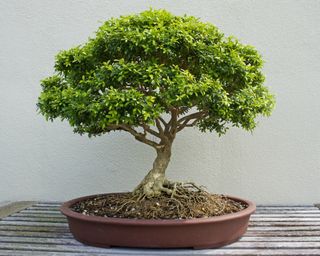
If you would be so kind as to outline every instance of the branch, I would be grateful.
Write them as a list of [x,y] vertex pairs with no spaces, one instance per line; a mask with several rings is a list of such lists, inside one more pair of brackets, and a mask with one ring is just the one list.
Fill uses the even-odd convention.
[[[161,121],[160,123],[159,119],[157,119],[155,120],[156,124],[157,128],[158,128],[159,132],[160,135],[164,135],[164,130],[161,125]],[[159,118],[161,118],[160,116]]]
[[174,137],[177,131],[178,121],[179,109],[175,108],[171,108],[171,118],[168,124],[169,128],[168,126],[168,131],[167,131],[171,137]]
[[[178,127],[177,132],[181,131],[183,128],[187,127],[191,127],[195,125],[198,121],[206,115],[207,115],[207,111],[201,111],[199,112],[198,112],[185,116],[178,120]],[[189,122],[194,119],[195,120],[191,123],[189,123]]]
[[178,120],[178,121],[180,124],[186,120],[188,119],[188,120],[196,118],[200,115],[205,114],[207,114],[207,111],[203,110],[203,111],[196,112],[189,115],[185,116]]
[[[164,127],[164,131],[163,129],[164,134],[167,134],[169,131],[170,125],[170,121],[167,123],[160,115],[158,118],[158,121],[160,121]],[[160,124],[157,125],[158,129],[159,129],[158,125]]]
[[192,127],[202,118],[200,117],[196,118],[195,118],[192,123],[189,123],[190,120],[192,120],[192,119],[186,120],[181,124],[178,126],[177,132],[179,132],[186,127]]
[[153,147],[156,149],[160,148],[161,146],[161,145],[157,143],[146,138],[146,133],[141,133],[132,128],[131,126],[122,124],[123,125],[118,125],[121,129],[126,131],[132,134],[135,138],[137,140]]
[[162,123],[165,127],[167,124],[165,120],[160,116],[158,118]]
[[121,126],[122,125],[118,125],[110,124],[112,125],[108,125],[105,129],[109,131],[124,130]]
[[152,129],[151,128],[149,125],[144,124],[140,125],[142,126],[146,134],[146,132],[148,132],[153,135],[159,138],[162,137],[159,135],[161,134]]
[[145,138],[147,137],[141,136],[135,136],[136,140],[137,140],[151,146],[156,149],[158,149],[162,147],[161,145],[155,142],[148,139]]

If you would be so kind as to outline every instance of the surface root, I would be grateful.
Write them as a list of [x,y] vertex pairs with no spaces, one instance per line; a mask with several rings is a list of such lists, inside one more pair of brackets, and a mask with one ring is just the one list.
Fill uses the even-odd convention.
[[126,218],[151,219],[184,219],[210,217],[222,215],[239,211],[247,207],[247,206],[232,200],[222,195],[212,194],[208,193],[204,187],[198,186],[192,182],[173,182],[165,181],[163,188],[158,196],[150,198],[143,194],[131,193],[127,193],[109,194],[80,202],[73,206],[73,210],[88,215],[111,217]]

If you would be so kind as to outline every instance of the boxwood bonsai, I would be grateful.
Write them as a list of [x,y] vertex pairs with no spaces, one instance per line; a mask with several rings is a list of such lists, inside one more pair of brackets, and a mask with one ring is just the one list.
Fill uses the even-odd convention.
[[42,91],[37,103],[40,113],[50,120],[60,117],[68,121],[76,133],[94,136],[105,134],[114,131],[124,131],[129,133],[137,140],[153,148],[157,154],[152,168],[133,192],[141,198],[151,198],[164,193],[172,196],[176,183],[166,180],[165,172],[170,161],[172,144],[178,133],[188,127],[196,127],[202,132],[216,132],[220,135],[224,134],[229,127],[236,126],[250,131],[256,127],[256,118],[259,114],[266,116],[270,114],[274,105],[274,97],[263,84],[265,79],[262,71],[263,61],[260,55],[254,47],[242,44],[234,37],[227,37],[212,24],[202,22],[191,16],[176,16],[164,10],[150,10],[138,14],[109,19],[99,28],[94,37],[84,44],[61,52],[56,57],[54,75],[42,80]]

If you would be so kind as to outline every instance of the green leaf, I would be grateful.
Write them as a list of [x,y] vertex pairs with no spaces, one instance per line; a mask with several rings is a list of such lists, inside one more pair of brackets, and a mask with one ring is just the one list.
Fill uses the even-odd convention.
[[164,10],[155,10],[151,9],[138,14],[109,19],[98,29],[94,37],[83,44],[57,54],[55,64],[55,74],[41,81],[42,90],[37,103],[40,112],[49,120],[57,118],[66,119],[75,130],[81,134],[98,135],[109,132],[108,125],[123,124],[134,126],[144,124],[154,124],[156,118],[165,113],[169,113],[172,106],[185,114],[193,108],[209,113],[196,123],[201,131],[215,131],[222,135],[231,126],[241,127],[251,131],[256,125],[255,119],[259,115],[270,115],[274,105],[274,97],[263,84],[265,79],[262,71],[263,61],[261,56],[253,46],[243,44],[233,37],[227,37],[213,24],[203,22],[192,16],[176,16]]

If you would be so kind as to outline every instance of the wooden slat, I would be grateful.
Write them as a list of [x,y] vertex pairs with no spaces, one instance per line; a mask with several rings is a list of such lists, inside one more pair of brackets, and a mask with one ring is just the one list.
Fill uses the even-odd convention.
[[36,213],[24,213],[18,212],[20,213],[16,213],[9,216],[12,217],[23,217],[38,218],[36,217],[41,218],[56,218],[65,219],[67,218],[59,213],[60,214],[52,214]]
[[31,226],[13,225],[2,225],[0,221],[0,231],[27,231],[46,232],[69,232],[69,228],[66,226],[61,227],[47,226]]
[[256,230],[248,229],[247,233],[246,231],[246,236],[263,236],[267,237],[271,236],[286,237],[297,237],[316,236],[320,236],[320,231],[278,231],[267,230],[267,231],[260,230]]
[[275,221],[262,222],[258,221],[252,222],[252,220],[249,224],[249,227],[264,226],[278,226],[276,227],[284,226],[282,227],[286,226],[288,227],[295,226],[320,226],[320,222],[302,221],[289,222]]
[[[246,235],[242,237],[240,241],[253,241],[260,242],[279,242],[283,241],[290,242],[320,242],[320,236],[300,236],[288,237],[286,236],[280,237],[275,234],[275,236],[248,236]],[[25,237],[38,238],[36,237],[43,238],[54,238],[73,239],[73,237],[69,232],[63,233],[46,232],[28,231],[23,231],[19,230],[17,231],[0,231],[0,237]]]
[[58,206],[62,205],[62,202],[52,201],[51,202],[49,201],[45,202],[38,202],[37,205],[40,206],[57,205]]
[[66,218],[59,212],[60,202],[40,202],[21,211],[4,218],[0,222],[0,256],[6,255],[27,256],[36,255],[47,256],[56,255],[66,256],[85,255],[95,256],[116,255],[243,255],[320,255],[320,213],[319,209],[313,206],[304,205],[300,206],[259,206],[255,214],[252,215],[249,225],[247,233],[237,242],[219,249],[211,250],[152,250],[125,248],[116,248],[104,249],[86,246],[73,239],[66,222]]
[[274,204],[258,204],[257,207],[260,208],[301,208],[316,207],[312,204],[303,204],[299,205],[301,204],[295,205],[286,205],[278,204],[280,205]]
[[290,222],[309,221],[313,222],[316,221],[320,221],[320,217],[314,218],[304,218],[303,216],[299,218],[268,218],[252,216],[254,217],[250,218],[250,221],[254,222],[261,221],[277,221]]
[[8,216],[14,213],[32,205],[36,203],[32,201],[18,201],[20,202],[16,202],[4,203],[0,208],[0,219]]
[[293,211],[285,210],[258,210],[254,213],[257,215],[262,214],[319,214],[319,210],[291,210]]
[[[1,250],[0,248],[0,256],[44,256],[88,256],[88,253],[84,252],[86,253],[61,252],[43,251],[32,251],[34,250],[29,251],[23,250],[24,251],[10,250]],[[118,255],[120,254],[101,253],[90,253],[90,256],[109,256]]]
[[58,211],[54,210],[22,210],[21,213],[37,213],[52,214],[60,215],[62,214]]
[[[240,241],[227,246],[224,248],[246,248],[246,249],[254,247],[255,248],[266,248],[270,249],[275,248],[273,249],[284,248],[304,248],[313,249],[320,248],[320,243],[316,241],[293,241],[295,242],[289,241],[275,241],[271,242],[251,241],[250,242],[246,241]],[[25,243],[37,245],[48,245],[52,244],[56,245],[79,246],[83,247],[83,244],[72,239],[52,238],[45,238],[23,237],[5,237],[0,237],[0,247],[2,243]]]
[[61,223],[65,223],[67,222],[66,218],[54,217],[17,217],[13,216],[15,217],[7,217],[2,220],[5,221],[20,221],[37,222],[44,222]]
[[300,217],[309,218],[320,218],[320,214],[303,214],[303,216],[300,215],[302,214],[292,214],[286,213],[288,214],[256,214],[252,216],[253,220],[255,218],[302,218]]
[[318,209],[319,211],[319,208],[313,206],[311,207],[257,207],[256,211],[299,211],[312,210],[316,210]]
[[8,250],[13,248],[16,250],[26,250],[41,251],[45,251],[66,252],[85,252],[89,253],[94,252],[98,252],[102,253],[104,249],[103,248],[93,247],[86,246],[81,244],[79,245],[71,245],[55,244],[54,246],[49,244],[33,243],[27,243],[19,242],[15,243],[11,242],[1,242],[0,245],[0,249],[4,249]]
[[48,222],[42,223],[44,222],[39,222],[21,221],[8,221],[2,220],[0,224],[3,225],[7,225],[24,226],[30,226],[30,225],[35,227],[39,226],[54,227],[66,227],[69,225],[66,223],[56,223]]
[[319,255],[319,249],[276,249],[278,250],[270,249],[230,249],[200,250],[165,250],[167,249],[159,250],[153,250],[147,249],[143,250],[133,249],[103,249],[100,251],[78,251],[60,251],[60,248],[56,248],[52,250],[48,251],[47,247],[40,247],[32,248],[32,245],[30,246],[23,244],[17,246],[17,250],[14,251],[5,249],[0,250],[0,256],[8,256],[12,255],[19,256],[45,256],[61,256],[59,255],[68,256],[82,256],[86,255],[95,256],[100,256],[131,255],[146,255],[150,256],[171,255],[187,256],[192,255],[205,255],[224,256],[228,255],[237,256],[243,256],[254,255],[265,256],[284,255],[288,256],[305,255]]
[[54,210],[58,211],[59,209],[59,207],[57,206],[47,206],[39,207],[37,204],[36,206],[32,206],[26,209],[31,210]]
[[28,209],[39,210],[46,209],[50,209],[59,210],[62,204],[58,205],[42,205],[38,203],[36,204],[35,204],[27,208]]
[[267,237],[261,236],[256,236],[252,237],[244,235],[240,240],[241,241],[248,242],[252,241],[257,242],[320,242],[320,236],[316,236],[306,237],[305,236],[299,237],[280,237],[276,236],[272,237],[272,236]]
[[62,238],[56,238],[36,237],[31,237],[11,236],[1,236],[0,239],[0,246],[1,248],[1,243],[5,242],[16,243],[23,243],[40,244],[44,244],[51,245],[49,244],[62,245],[75,245],[82,246],[84,245],[74,239]]
[[282,249],[286,248],[291,249],[297,248],[302,249],[320,249],[320,243],[318,242],[307,242],[303,241],[295,242],[283,242],[285,241],[277,242],[253,242],[255,241],[247,242],[240,242],[242,241],[225,246],[225,248],[244,248],[248,249],[252,248],[263,249]]
[[67,231],[61,232],[52,232],[34,231],[15,230],[8,230],[2,231],[0,229],[0,237],[14,236],[23,237],[31,237],[50,238],[57,238],[74,239],[72,235],[72,234]]
[[[250,228],[251,231],[303,231],[320,231],[320,226],[315,226],[311,225],[307,226],[255,226],[251,225]],[[32,221],[7,221],[3,220],[2,222],[1,220],[1,225],[5,225],[10,226],[10,225],[15,226],[21,226],[27,227],[25,226],[36,227],[67,227],[67,223],[65,222],[48,222],[36,221],[38,222]]]

